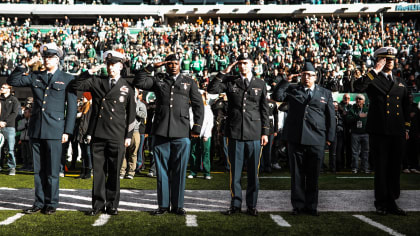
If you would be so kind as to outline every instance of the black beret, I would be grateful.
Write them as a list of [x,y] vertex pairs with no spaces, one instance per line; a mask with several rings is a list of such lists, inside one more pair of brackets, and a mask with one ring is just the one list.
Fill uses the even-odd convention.
[[180,59],[178,55],[176,54],[172,54],[168,55],[165,59],[165,61],[179,61]]

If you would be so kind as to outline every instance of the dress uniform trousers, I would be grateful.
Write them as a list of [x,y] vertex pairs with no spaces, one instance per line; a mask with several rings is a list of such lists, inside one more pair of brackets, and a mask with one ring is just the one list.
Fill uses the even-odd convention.
[[275,135],[272,134],[268,135],[268,141],[267,145],[264,146],[262,154],[261,163],[261,167],[262,171],[269,171],[271,170],[272,156],[272,150],[274,138],[274,136]]
[[371,151],[374,158],[375,182],[374,180],[375,192],[375,208],[382,207],[388,209],[394,209],[396,206],[395,200],[399,198],[400,194],[400,178],[401,156],[403,156],[403,147],[405,140],[403,136],[379,135],[370,134],[369,139]]
[[245,141],[233,139],[230,138],[228,145],[228,160],[230,168],[230,187],[232,200],[231,201],[231,206],[241,208],[242,202],[242,196],[241,179],[243,164],[247,157],[247,179],[248,181],[246,195],[246,201],[247,207],[255,208],[257,203],[259,187],[258,172],[260,160],[261,148],[261,141],[257,140]]
[[106,208],[118,208],[120,195],[120,180],[119,175],[125,150],[124,140],[113,140],[97,138],[92,138],[92,145],[93,167],[94,170],[92,202],[93,209],[103,209],[106,205]]
[[34,167],[35,200],[34,205],[40,208],[51,206],[51,207],[56,208],[58,207],[59,199],[59,177],[60,163],[62,152],[62,145],[61,140],[51,139],[39,139],[31,138],[30,141],[32,148]]
[[293,208],[301,210],[305,208],[309,210],[316,210],[318,202],[318,177],[319,177],[321,161],[324,154],[324,145],[303,145],[290,142],[288,144],[288,150],[291,178],[291,201]]
[[190,144],[191,142],[189,138],[169,138],[156,135],[154,138],[154,157],[156,165],[157,185],[158,205],[162,208],[169,208],[171,204],[172,209],[183,208],[184,204],[184,195],[187,167],[190,154]]

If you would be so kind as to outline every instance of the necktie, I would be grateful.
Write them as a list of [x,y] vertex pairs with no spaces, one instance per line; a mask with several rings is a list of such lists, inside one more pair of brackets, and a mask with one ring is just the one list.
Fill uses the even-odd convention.
[[393,80],[391,75],[387,75],[387,78],[391,83]]
[[116,82],[116,80],[115,79],[111,79],[111,89],[115,86]]
[[244,80],[244,84],[247,89],[249,85],[249,81],[246,77]]
[[307,89],[306,91],[307,95],[307,100],[310,100],[312,95],[312,93],[311,89]]
[[53,76],[53,74],[49,73],[47,75],[48,79],[47,83],[49,84]]

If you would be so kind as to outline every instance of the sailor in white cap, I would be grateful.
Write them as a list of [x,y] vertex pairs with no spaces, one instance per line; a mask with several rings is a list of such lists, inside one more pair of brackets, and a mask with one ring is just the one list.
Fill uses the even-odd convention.
[[382,47],[375,51],[374,55],[377,61],[373,69],[368,72],[366,76],[356,80],[354,83],[355,88],[361,92],[366,92],[369,98],[369,109],[366,129],[369,134],[370,150],[374,161],[375,181],[374,179],[375,197],[375,205],[377,214],[381,215],[385,215],[389,213],[399,215],[406,215],[406,212],[399,208],[395,201],[400,195],[400,174],[401,158],[405,141],[408,137],[408,132],[410,125],[408,91],[402,79],[391,73],[395,65],[395,57],[398,51],[392,47]]
[[43,44],[40,49],[40,51],[43,57],[50,57],[57,56],[60,58],[64,57],[63,56],[63,51],[54,43],[46,43],[48,44]]
[[120,180],[119,175],[125,148],[130,145],[135,125],[135,114],[136,104],[134,98],[134,91],[130,84],[125,79],[121,78],[121,72],[123,68],[123,63],[125,59],[124,55],[115,51],[105,51],[104,56],[108,75],[99,77],[93,74],[105,66],[105,65],[99,65],[81,74],[71,86],[75,90],[91,92],[92,98],[92,113],[87,133],[89,141],[91,138],[94,175],[93,182],[92,205],[92,209],[85,214],[93,216],[105,211],[110,215],[117,215],[118,211],[120,192]]
[[59,65],[60,58],[63,54],[62,50],[54,43],[49,43],[41,46],[41,52],[43,59],[45,71],[28,71],[30,67],[40,59],[35,56],[24,65],[16,67],[6,82],[14,87],[31,87],[34,99],[31,119],[29,123],[29,135],[32,148],[34,164],[35,201],[32,207],[24,210],[24,213],[31,214],[40,211],[45,214],[54,214],[59,202],[59,180],[62,149],[62,143],[68,142],[68,136],[73,133],[77,109],[77,95],[72,91],[67,88],[69,84],[74,78],[73,76],[60,70]]

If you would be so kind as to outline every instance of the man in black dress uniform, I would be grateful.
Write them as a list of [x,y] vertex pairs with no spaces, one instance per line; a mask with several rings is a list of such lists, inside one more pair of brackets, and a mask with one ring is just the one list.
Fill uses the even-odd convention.
[[[151,134],[154,135],[154,147],[153,149],[156,166],[157,181],[158,209],[152,212],[152,215],[161,215],[169,212],[170,208],[172,212],[178,215],[185,215],[184,204],[184,196],[187,166],[190,154],[190,141],[189,136],[194,137],[199,137],[204,117],[204,107],[201,95],[198,89],[197,83],[189,77],[180,74],[180,59],[176,54],[171,54],[165,58],[165,62],[159,62],[148,66],[137,74],[133,83],[137,88],[154,92],[156,96],[156,109]],[[166,73],[158,73],[153,76],[149,75],[157,68],[164,65],[166,66]],[[194,124],[190,130],[189,109],[190,105],[192,107]]]
[[117,215],[118,211],[120,192],[120,181],[119,174],[122,163],[122,159],[125,153],[125,147],[130,145],[135,123],[135,111],[136,105],[134,99],[134,91],[131,86],[125,79],[121,78],[121,70],[123,69],[124,55],[115,51],[106,51],[103,57],[107,68],[108,76],[100,77],[92,75],[105,65],[100,65],[89,70],[81,74],[70,86],[75,90],[91,92],[92,98],[92,112],[87,133],[90,140],[91,138],[94,176],[93,181],[92,204],[93,209],[87,212],[87,215],[94,216],[101,212],[105,212],[110,215]]
[[75,93],[70,90],[67,85],[75,78],[71,75],[63,72],[59,69],[59,61],[63,54],[62,50],[54,43],[41,45],[41,52],[46,70],[33,72],[27,70],[40,59],[35,57],[28,61],[26,65],[20,66],[15,69],[7,80],[7,83],[16,87],[31,87],[34,100],[31,118],[29,124],[29,135],[32,148],[34,167],[35,201],[32,207],[23,211],[24,213],[29,214],[35,213],[42,210],[42,213],[49,215],[55,213],[57,207],[59,202],[59,175],[62,150],[62,143],[68,142],[68,136],[72,134],[74,128],[77,110],[77,97]]
[[295,215],[305,212],[315,216],[319,215],[317,210],[318,200],[318,179],[320,170],[321,160],[323,160],[325,145],[329,145],[335,140],[335,132],[336,126],[335,113],[331,91],[330,91],[315,84],[316,78],[315,70],[311,62],[306,62],[301,74],[301,83],[297,85],[291,85],[285,80],[281,81],[274,90],[272,97],[274,100],[288,102],[289,107],[288,114],[285,123],[283,137],[288,143],[288,149],[291,177],[291,200],[293,208],[292,214]]
[[[208,92],[213,94],[226,93],[228,98],[228,112],[225,127],[225,134],[228,138],[228,159],[230,167],[230,176],[231,206],[224,214],[229,215],[241,212],[242,198],[241,179],[243,164],[247,157],[247,171],[248,183],[246,195],[247,214],[257,216],[258,214],[256,207],[258,196],[259,185],[258,174],[262,147],[268,143],[269,128],[270,128],[268,115],[269,109],[266,98],[267,94],[266,85],[264,81],[254,77],[252,73],[253,60],[246,52],[237,58],[237,61],[228,66],[225,70],[219,73],[210,83],[208,87]],[[228,75],[236,64],[239,68],[240,76],[232,76]]]
[[401,78],[396,77],[392,72],[395,64],[395,57],[397,50],[392,47],[382,47],[375,51],[374,56],[377,60],[375,66],[363,77],[355,81],[354,85],[356,89],[366,92],[369,98],[369,109],[366,127],[369,136],[370,150],[374,159],[374,164],[375,178],[374,182],[375,190],[375,202],[376,212],[381,215],[385,215],[388,213],[399,215],[405,215],[407,213],[398,207],[395,201],[400,195],[400,171],[404,145],[408,135],[410,124],[408,91]]

